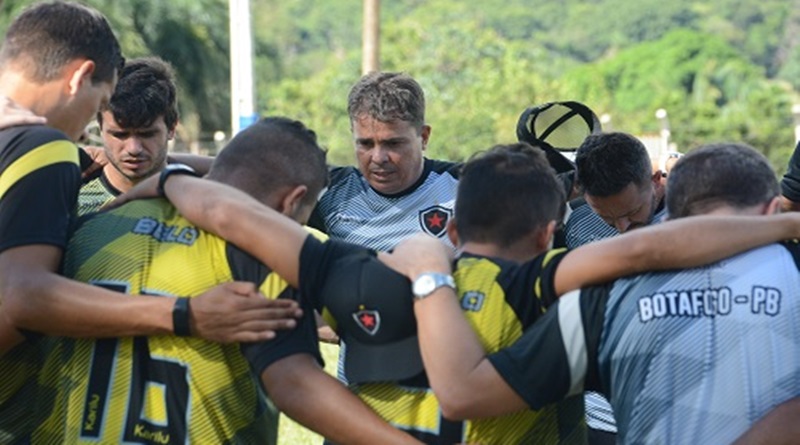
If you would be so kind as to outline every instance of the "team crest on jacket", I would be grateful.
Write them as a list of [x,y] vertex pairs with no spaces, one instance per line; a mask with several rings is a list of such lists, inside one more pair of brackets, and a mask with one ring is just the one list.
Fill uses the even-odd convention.
[[352,316],[358,326],[370,335],[375,335],[378,331],[380,327],[380,312],[373,310],[360,310],[353,313]]
[[427,233],[436,237],[441,237],[445,233],[446,225],[452,214],[452,210],[439,205],[435,205],[419,212],[419,219],[422,229]]
[[477,291],[466,291],[461,300],[461,305],[462,309],[466,311],[479,312],[483,305],[485,298],[485,294]]

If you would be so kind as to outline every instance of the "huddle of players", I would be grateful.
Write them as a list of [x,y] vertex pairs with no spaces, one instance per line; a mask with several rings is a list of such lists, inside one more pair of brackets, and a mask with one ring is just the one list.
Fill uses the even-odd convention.
[[[346,443],[410,442],[400,429],[428,443],[568,443],[585,441],[581,398],[558,399],[594,388],[611,395],[617,406],[636,411],[625,403],[643,390],[618,387],[628,378],[617,375],[630,358],[614,355],[628,344],[603,340],[603,319],[631,286],[650,289],[649,329],[661,321],[697,324],[721,319],[736,309],[719,292],[698,304],[678,293],[670,307],[658,292],[669,277],[642,278],[645,284],[621,282],[575,295],[539,320],[551,304],[568,291],[648,269],[686,267],[707,263],[765,243],[798,236],[794,215],[765,218],[710,217],[666,223],[571,251],[547,250],[563,211],[565,192],[544,154],[551,146],[543,135],[538,149],[522,144],[495,147],[474,157],[459,169],[421,157],[430,133],[422,114],[402,115],[410,108],[401,95],[380,97],[383,82],[416,83],[408,77],[384,73],[363,78],[351,94],[350,112],[358,155],[368,167],[333,174],[327,198],[388,203],[411,206],[419,212],[403,212],[425,226],[423,214],[432,208],[451,221],[446,232],[461,252],[452,273],[447,249],[415,239],[391,255],[337,240],[319,241],[296,223],[306,223],[329,176],[315,135],[296,121],[269,117],[239,134],[215,160],[207,181],[190,177],[190,170],[170,167],[141,185],[142,194],[156,188],[167,200],[137,201],[86,220],[74,233],[65,251],[65,275],[129,294],[185,296],[171,299],[173,333],[136,331],[98,340],[55,340],[29,334],[24,343],[3,356],[3,367],[23,377],[21,386],[2,385],[3,438],[41,442],[120,441],[155,443],[219,441],[266,442],[275,440],[274,416],[260,392],[264,387],[280,409],[333,440]],[[250,281],[266,298],[297,300],[305,313],[296,326],[267,341],[228,346],[193,337],[196,295],[230,280]],[[708,179],[711,194],[673,193],[689,211],[669,210],[673,218],[731,207],[730,213],[772,211],[778,191],[767,162],[748,147],[733,145],[697,150],[674,169],[677,179],[685,164],[684,188],[708,163],[725,166],[723,177]],[[26,243],[63,244],[66,236],[31,241],[17,235],[33,218],[12,217],[7,208],[23,208],[18,189],[38,186],[34,174],[53,165],[65,164],[64,180],[73,185],[77,172],[64,137],[39,126],[4,130],[8,137],[49,132],[65,158],[22,169],[18,161],[44,144],[38,140],[3,167],[3,188],[5,250]],[[729,268],[746,285],[754,273],[764,294],[752,295],[752,312],[777,319],[797,320],[797,306],[779,296],[795,294],[796,264],[772,247],[761,268],[723,264],[722,278],[709,277],[708,268],[693,273],[711,289],[723,289]],[[798,362],[787,359],[779,370],[754,368],[754,376],[770,371],[782,385],[753,411],[729,413],[685,433],[722,437],[716,427],[725,421],[727,438],[736,438],[763,414],[798,393],[791,375]],[[319,310],[340,333],[347,344],[344,370],[360,399],[398,429],[390,427],[319,369],[312,311]],[[691,411],[653,427],[673,399],[674,376],[659,376],[657,402],[645,421],[621,418],[621,440],[667,437],[672,424],[697,422]],[[755,171],[743,201],[731,201],[733,194],[720,195],[719,183]],[[757,344],[778,335],[796,356],[795,336],[755,319],[760,337],[740,340]],[[709,389],[705,377],[728,389],[742,376],[706,376],[700,371],[686,392]],[[448,207],[444,190],[428,207],[414,200],[447,182],[455,192],[455,179],[459,186]],[[393,156],[408,155],[413,147],[409,178],[391,170]],[[98,18],[93,11],[72,5],[32,7],[29,16],[55,7]],[[615,315],[608,320],[623,319],[620,338],[637,337],[631,316]],[[638,342],[629,356],[649,354],[666,361],[658,347]],[[495,367],[459,384],[460,373],[479,363]],[[336,223],[353,221],[317,207],[330,232]],[[786,351],[760,347],[746,363]],[[542,340],[551,331],[574,341]],[[36,381],[23,378],[32,366],[40,370]],[[668,327],[694,334],[704,326]],[[448,356],[465,350],[470,345],[473,357]],[[450,419],[499,416],[462,423]],[[419,336],[410,330],[417,311]],[[779,265],[788,273],[777,275],[770,267]],[[11,415],[12,408],[38,416]],[[700,288],[689,279],[681,289]],[[49,124],[60,129],[58,121],[48,116]],[[427,307],[451,303],[439,311]],[[646,380],[647,370],[634,372]]]

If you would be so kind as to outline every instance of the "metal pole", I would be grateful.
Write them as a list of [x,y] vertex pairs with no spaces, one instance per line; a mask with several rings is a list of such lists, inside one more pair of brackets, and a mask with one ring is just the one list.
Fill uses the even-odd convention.
[[250,0],[229,0],[230,51],[231,65],[231,137],[235,136],[239,131],[253,123],[257,118],[254,108],[252,53],[252,37],[250,15]]
[[659,120],[660,124],[660,129],[661,143],[659,149],[658,157],[659,159],[666,154],[669,150],[670,139],[671,133],[670,126],[668,118],[668,114],[666,110],[660,107],[655,113],[655,117]]
[[613,131],[612,121],[612,117],[611,115],[607,113],[603,113],[599,118],[602,130],[605,132],[609,132]]
[[379,58],[380,48],[379,49],[380,33],[380,0],[364,0],[363,7],[364,18],[363,19],[363,28],[362,37],[363,41],[362,52],[362,74],[366,74],[380,70]]

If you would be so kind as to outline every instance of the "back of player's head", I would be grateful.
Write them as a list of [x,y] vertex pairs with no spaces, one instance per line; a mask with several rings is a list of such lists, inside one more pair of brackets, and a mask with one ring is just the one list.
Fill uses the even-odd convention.
[[50,3],[38,3],[28,8],[11,23],[0,51],[0,66],[5,68],[12,64],[32,80],[43,83],[57,78],[68,63],[76,59],[83,58],[94,61],[95,67],[92,77],[92,82],[111,82],[124,63],[119,44],[104,16],[94,9],[75,3],[57,1]]
[[381,122],[405,121],[411,123],[416,129],[421,129],[425,122],[425,100],[424,93],[420,85],[411,77],[404,73],[382,72],[375,72],[363,76],[352,88],[348,97],[348,112],[351,121],[365,117],[369,117]]
[[[170,64],[162,59],[153,57],[135,59],[128,61],[122,70],[114,92],[106,108],[100,111],[111,111],[117,124],[123,128],[142,128],[150,126],[159,116],[163,116],[167,129],[171,130],[175,128],[178,119],[177,96],[174,73]],[[102,114],[98,112],[98,120],[102,125]]]
[[599,197],[605,197],[616,195],[632,183],[639,187],[643,187],[649,182],[652,175],[652,167],[649,155],[642,142],[632,135],[619,132],[592,134],[586,137],[576,153],[577,178],[578,184],[586,194]]
[[261,200],[282,188],[304,185],[308,188],[302,204],[313,205],[322,189],[327,185],[328,175],[325,151],[318,145],[316,135],[301,122],[282,117],[269,117],[259,121],[237,134],[217,156],[209,174],[210,178],[232,185]]
[[476,154],[463,167],[459,181],[455,209],[458,236],[462,242],[488,242],[507,248],[533,231],[546,226],[549,222],[560,219],[564,209],[565,193],[542,151],[524,143],[498,145],[485,152]]
[[732,207],[738,209],[743,209],[762,204],[766,204],[779,195],[780,189],[774,172],[769,162],[764,156],[748,145],[737,143],[719,143],[705,145],[692,151],[680,159],[671,170],[667,184],[666,203],[670,219],[707,213],[721,207]]

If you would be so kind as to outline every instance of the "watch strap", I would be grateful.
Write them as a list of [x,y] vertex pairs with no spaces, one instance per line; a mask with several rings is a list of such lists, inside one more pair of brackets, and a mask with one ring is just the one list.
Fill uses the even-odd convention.
[[171,176],[175,174],[190,175],[195,177],[199,176],[195,170],[189,166],[184,164],[169,164],[161,171],[157,186],[157,193],[159,197],[165,197],[165,189],[164,189],[167,179]]
[[172,311],[173,327],[173,331],[176,336],[191,336],[189,305],[190,299],[187,297],[177,297]]

